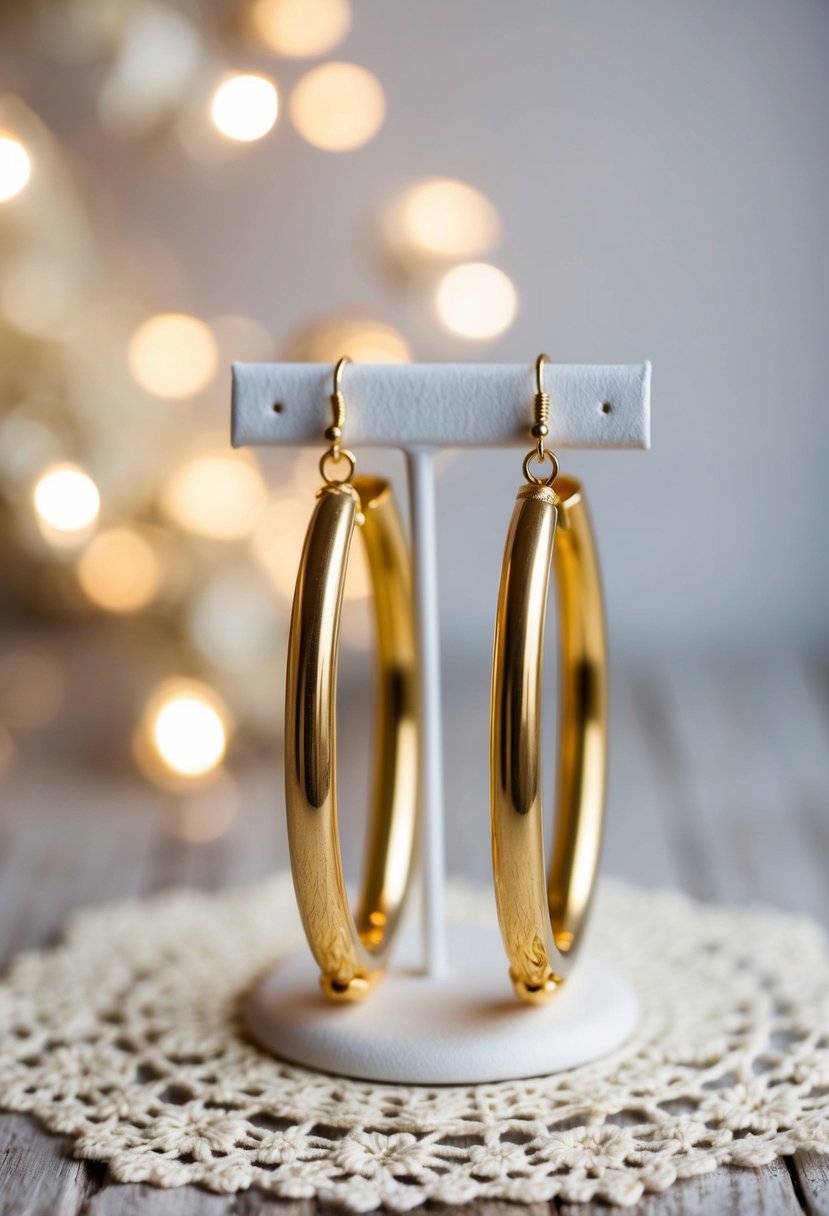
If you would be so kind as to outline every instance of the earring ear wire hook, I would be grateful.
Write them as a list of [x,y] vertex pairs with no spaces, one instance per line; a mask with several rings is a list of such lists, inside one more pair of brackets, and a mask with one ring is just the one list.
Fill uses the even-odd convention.
[[[559,471],[559,463],[553,452],[545,446],[545,439],[549,432],[549,419],[551,398],[544,388],[543,367],[550,362],[549,356],[543,352],[537,358],[535,364],[535,374],[536,390],[534,398],[534,422],[530,430],[531,435],[536,441],[536,448],[528,453],[524,461],[523,469],[527,481],[534,484],[552,485]],[[551,465],[551,472],[545,479],[532,472],[530,466],[534,458],[542,465],[549,461]]]
[[[345,419],[345,401],[341,386],[343,369],[353,361],[346,355],[340,358],[335,365],[333,376],[333,390],[330,397],[333,413],[333,423],[323,432],[330,445],[320,460],[320,471],[324,481],[328,484],[344,481],[350,483],[355,472],[356,462],[353,453],[341,446]],[[344,478],[331,478],[326,471],[328,463],[338,464],[343,458],[348,462],[349,470]]]
[[550,362],[549,356],[543,353],[538,356],[535,364],[536,392],[534,400],[535,422],[531,429],[531,436],[537,440],[537,449],[539,461],[544,461],[544,439],[549,432],[549,416],[551,400],[550,395],[544,390],[543,377],[543,365]]
[[351,363],[350,357],[346,355],[338,360],[335,366],[333,376],[333,390],[330,399],[333,410],[333,424],[326,429],[325,438],[334,445],[338,446],[343,432],[345,417],[345,402],[341,387],[342,373],[345,366]]

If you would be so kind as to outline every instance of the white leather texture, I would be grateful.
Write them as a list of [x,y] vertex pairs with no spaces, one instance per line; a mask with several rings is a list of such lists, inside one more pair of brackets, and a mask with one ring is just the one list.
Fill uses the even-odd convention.
[[[354,365],[344,368],[342,387],[346,403],[345,441],[348,446],[417,447],[527,447],[535,387],[534,366],[527,364],[426,364]],[[551,397],[549,447],[555,448],[647,449],[650,442],[650,363],[627,365],[546,365],[543,385]],[[332,364],[245,364],[233,364],[232,439],[234,446],[257,445],[315,446],[331,419]]]

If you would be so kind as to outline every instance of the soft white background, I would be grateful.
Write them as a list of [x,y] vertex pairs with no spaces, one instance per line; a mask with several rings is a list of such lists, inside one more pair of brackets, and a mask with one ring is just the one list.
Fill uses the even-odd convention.
[[[403,329],[419,359],[530,361],[541,348],[560,361],[654,361],[653,451],[649,454],[594,454],[566,460],[588,483],[601,543],[616,653],[658,644],[825,643],[829,638],[827,329],[829,325],[829,140],[829,6],[822,0],[695,0],[581,0],[577,3],[421,0],[416,4],[356,0],[352,31],[333,56],[364,64],[381,78],[389,101],[385,125],[373,143],[344,157],[320,153],[299,140],[283,113],[274,136],[217,167],[193,168],[167,150],[144,157],[104,136],[78,104],[73,68],[23,66],[27,96],[101,180],[100,206],[123,257],[144,270],[143,293],[150,308],[255,315],[283,342],[297,326],[342,309],[370,310]],[[521,305],[513,328],[496,342],[478,344],[446,335],[423,300],[406,295],[383,268],[374,237],[376,217],[396,188],[430,174],[460,177],[487,192],[502,214],[505,238],[492,257],[515,281]],[[460,456],[446,465],[440,486],[442,591],[447,643],[477,651],[489,645],[503,535],[521,468],[517,453]],[[307,65],[261,60],[276,77],[283,101]],[[171,245],[177,266],[151,252]]]

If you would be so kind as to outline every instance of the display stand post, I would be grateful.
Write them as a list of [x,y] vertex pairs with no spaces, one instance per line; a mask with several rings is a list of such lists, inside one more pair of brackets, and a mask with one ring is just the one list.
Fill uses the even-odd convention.
[[439,617],[436,556],[435,453],[433,448],[413,447],[407,453],[412,544],[413,587],[419,662],[419,678],[421,713],[420,772],[421,807],[420,822],[420,875],[422,910],[422,954],[424,975],[434,979],[444,978],[448,971],[444,900],[445,880],[443,758]]
[[[485,1082],[550,1073],[598,1058],[622,1044],[637,1022],[637,1001],[624,976],[609,964],[585,957],[557,999],[542,1007],[523,1007],[513,998],[497,929],[470,925],[447,927],[444,911],[445,886],[442,740],[434,463],[443,447],[526,447],[529,409],[535,389],[532,365],[438,365],[351,365],[343,387],[348,407],[347,436],[350,447],[395,447],[404,450],[409,476],[413,574],[421,691],[421,887],[423,906],[420,966],[403,957],[412,945],[401,943],[394,969],[366,1002],[348,1007],[331,1005],[319,994],[317,969],[307,950],[285,961],[253,990],[245,1010],[248,1026],[255,1038],[283,1058],[318,1069],[372,1080],[429,1084]],[[578,366],[549,365],[544,380],[552,399],[550,448],[648,448],[649,440],[650,364]],[[233,446],[270,444],[317,447],[328,420],[332,366],[310,364],[236,364],[233,369]]]

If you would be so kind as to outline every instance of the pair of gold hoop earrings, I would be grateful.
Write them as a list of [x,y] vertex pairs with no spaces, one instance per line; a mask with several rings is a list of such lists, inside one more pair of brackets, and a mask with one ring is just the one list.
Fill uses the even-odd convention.
[[[289,636],[285,725],[286,803],[291,867],[302,922],[327,997],[348,1001],[361,1000],[383,974],[405,901],[416,846],[419,754],[418,683],[410,564],[402,524],[387,481],[357,474],[354,454],[342,446],[345,411],[341,380],[347,357],[336,363],[331,401],[334,414],[320,468],[323,481],[307,533],[298,572]],[[566,978],[581,939],[595,883],[603,832],[607,739],[607,669],[601,585],[589,517],[579,482],[559,474],[558,458],[545,446],[551,400],[543,387],[544,354],[537,359],[532,434],[535,444],[524,459],[525,484],[519,489],[507,537],[500,579],[493,660],[490,743],[492,856],[497,913],[514,991],[526,1003],[545,1003]],[[359,529],[368,556],[377,638],[376,752],[365,869],[356,912],[352,915],[344,882],[338,832],[336,774],[336,680],[343,592],[351,542]],[[557,588],[559,645],[559,739],[554,840],[549,872],[545,870],[541,770],[541,682],[545,617],[551,567]],[[343,478],[331,475],[344,462]]]

